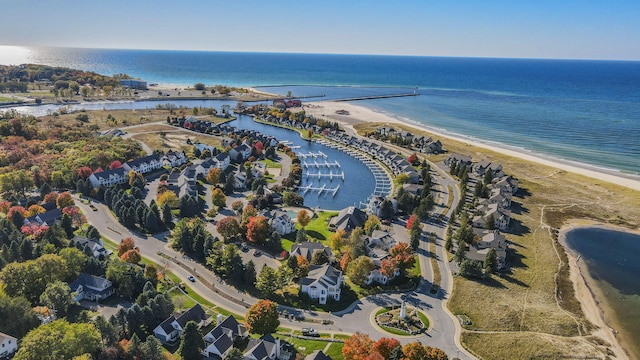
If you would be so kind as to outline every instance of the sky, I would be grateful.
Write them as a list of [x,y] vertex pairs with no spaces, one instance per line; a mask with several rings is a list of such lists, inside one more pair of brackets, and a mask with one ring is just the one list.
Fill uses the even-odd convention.
[[640,0],[595,1],[589,0],[501,0],[454,0],[280,1],[140,0],[61,0],[0,0],[0,45],[144,49],[322,53],[525,58],[601,59],[640,60]]

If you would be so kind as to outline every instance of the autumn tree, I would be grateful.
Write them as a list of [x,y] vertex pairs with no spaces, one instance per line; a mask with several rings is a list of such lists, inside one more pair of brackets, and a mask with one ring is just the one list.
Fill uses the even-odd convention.
[[79,168],[78,168],[77,172],[79,177],[82,179],[85,179],[89,177],[93,174],[93,171],[87,166],[83,166]]
[[307,210],[303,209],[298,212],[297,217],[297,223],[303,228],[304,228],[308,225],[311,220],[311,218]]
[[350,253],[349,252],[345,252],[342,256],[342,257],[339,264],[340,264],[340,268],[341,268],[343,272],[346,272],[348,265],[353,259]]
[[343,348],[342,353],[344,360],[363,360],[371,353],[374,343],[369,337],[368,335],[358,332],[357,332],[349,338],[345,340]]
[[230,216],[219,220],[216,226],[216,229],[219,234],[224,237],[225,240],[229,240],[239,235],[240,233],[240,226],[236,218]]
[[240,200],[235,200],[231,205],[232,210],[237,214],[239,214],[241,211],[243,207],[243,202]]
[[130,237],[127,237],[122,240],[117,249],[118,255],[120,257],[126,252],[135,248],[135,244],[134,240]]
[[32,217],[39,214],[46,212],[46,210],[41,206],[35,204],[30,206],[29,207],[25,213],[24,216],[27,217]]
[[140,254],[139,249],[135,248],[137,249],[132,249],[127,251],[120,256],[121,259],[126,262],[134,264],[138,264],[142,259]]
[[297,278],[301,278],[307,276],[308,273],[310,269],[310,265],[309,262],[306,257],[299,255],[295,257],[296,261],[296,267],[294,272],[294,276]]
[[396,271],[398,271],[398,267],[396,263],[395,259],[391,258],[392,259],[386,258],[381,260],[380,265],[380,273],[385,276],[389,279],[393,278],[395,275]]
[[378,230],[380,228],[381,224],[380,219],[375,215],[370,215],[367,219],[364,225],[364,231],[367,235],[371,235],[372,234],[374,230]]
[[415,166],[418,165],[419,160],[416,154],[414,153],[412,153],[408,158],[407,156],[407,161],[413,165]]
[[253,216],[247,224],[247,239],[252,242],[257,243],[263,243],[270,232],[270,226],[266,217],[262,216]]
[[179,200],[176,194],[172,191],[167,190],[167,191],[162,192],[157,195],[157,202],[158,206],[163,208],[167,204],[172,208],[177,208],[179,205]]
[[214,185],[219,183],[220,181],[221,170],[219,168],[215,167],[209,170],[206,176],[206,180],[209,184]]
[[278,307],[277,303],[267,300],[261,300],[251,306],[245,316],[247,329],[250,333],[263,334],[269,334],[275,332],[280,324],[278,312]]
[[372,351],[379,353],[384,359],[388,359],[390,356],[392,351],[396,348],[401,346],[400,342],[396,339],[390,338],[386,338],[382,337],[372,345]]
[[415,263],[415,259],[411,250],[408,244],[403,242],[400,242],[390,249],[390,254],[396,262],[400,269],[405,270],[412,267]]
[[75,204],[73,199],[70,193],[68,192],[63,192],[57,197],[56,204],[58,208],[62,209],[69,206],[74,206]]
[[335,251],[340,251],[344,243],[345,235],[346,237],[346,232],[342,229],[338,229],[335,233],[330,236],[329,241],[331,249]]
[[222,190],[218,188],[217,188],[213,190],[211,197],[212,204],[217,207],[221,208],[225,206],[226,202],[226,197]]
[[363,285],[368,278],[370,272],[374,270],[375,266],[372,260],[367,256],[361,256],[348,264],[347,270],[347,275],[352,282],[359,285]]

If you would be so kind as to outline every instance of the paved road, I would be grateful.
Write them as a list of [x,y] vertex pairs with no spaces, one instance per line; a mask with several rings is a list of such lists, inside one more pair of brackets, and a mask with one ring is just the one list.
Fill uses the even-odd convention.
[[[431,331],[416,337],[398,337],[403,344],[417,340],[424,344],[441,348],[451,357],[455,356],[461,359],[471,359],[475,358],[462,347],[459,342],[461,330],[458,320],[448,311],[446,304],[453,287],[453,279],[449,266],[443,240],[446,224],[425,224],[424,229],[427,234],[433,232],[437,234],[437,261],[441,274],[441,290],[435,295],[429,294],[433,273],[428,255],[427,239],[423,238],[419,254],[421,263],[425,266],[427,276],[414,292],[402,294],[379,294],[359,300],[343,311],[332,314],[320,313],[284,307],[290,315],[304,314],[305,317],[318,320],[331,320],[333,325],[311,325],[320,331],[327,332],[344,332],[353,333],[358,331],[366,333],[373,339],[391,336],[373,324],[372,314],[381,306],[399,306],[403,301],[424,311],[429,317],[433,325]],[[132,232],[119,224],[105,205],[94,203],[98,211],[93,211],[87,206],[77,201],[78,205],[91,223],[105,236],[117,242],[125,237],[132,237],[140,249],[142,255],[160,264],[164,264],[168,261],[156,253],[160,251],[185,264],[196,273],[215,285],[216,290],[249,304],[255,303],[258,299],[242,293],[218,280],[209,270],[170,248],[164,239],[167,234],[158,234],[154,236],[146,236]],[[211,302],[230,311],[240,314],[246,313],[246,307],[212,290],[200,282],[189,284],[193,290]],[[449,185],[454,189],[453,194],[439,197],[437,210],[443,211],[448,196],[453,196],[453,205],[457,203],[460,195],[455,181],[442,170],[432,164],[432,169],[439,174],[433,178],[444,190]],[[309,323],[294,321],[282,318],[280,323],[284,326],[296,329],[310,326]],[[172,272],[185,281],[191,273],[172,263],[170,267]],[[450,215],[451,208],[446,215]]]

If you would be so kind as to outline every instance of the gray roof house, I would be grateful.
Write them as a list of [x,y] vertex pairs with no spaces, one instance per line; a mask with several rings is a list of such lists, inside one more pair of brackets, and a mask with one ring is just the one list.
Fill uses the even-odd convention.
[[324,354],[322,350],[315,350],[315,351],[305,357],[305,360],[333,360],[328,355]]
[[329,223],[329,226],[336,230],[343,230],[349,232],[357,227],[362,227],[368,218],[366,214],[361,210],[353,206],[350,206],[340,211],[338,215],[332,218]]
[[251,338],[248,343],[244,355],[244,360],[274,360],[280,358],[281,348],[280,338],[274,338],[271,334],[265,334],[259,339]]
[[244,325],[238,322],[233,316],[229,316],[223,320],[223,315],[217,314],[217,326],[204,336],[205,346],[204,355],[208,357],[216,357],[225,358],[231,350],[235,341],[239,339],[244,339],[249,335]]
[[341,289],[344,279],[341,271],[328,264],[320,266],[312,265],[306,278],[301,279],[301,292],[309,295],[311,299],[317,299],[320,304],[326,304],[327,298],[332,298],[338,302],[340,299]]
[[203,308],[198,303],[185,312],[179,315],[172,315],[161,323],[153,330],[154,334],[164,344],[173,343],[178,340],[187,322],[192,321],[196,322],[198,325],[198,329],[209,325],[212,320],[210,315],[206,314]]
[[84,299],[92,301],[96,301],[108,298],[115,293],[115,289],[113,287],[111,282],[105,278],[83,273],[81,273],[75,281],[69,284],[71,291],[76,293],[75,301],[80,301]]
[[310,262],[315,254],[320,252],[324,252],[328,259],[332,257],[332,253],[331,249],[325,246],[318,242],[310,242],[309,241],[298,243],[293,245],[291,249],[290,256],[301,256],[306,258]]

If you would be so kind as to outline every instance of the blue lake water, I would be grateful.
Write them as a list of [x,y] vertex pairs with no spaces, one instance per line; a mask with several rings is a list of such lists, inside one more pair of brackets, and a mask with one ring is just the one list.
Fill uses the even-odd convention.
[[585,263],[590,276],[604,298],[599,300],[605,302],[613,311],[605,312],[605,316],[613,319],[618,324],[622,343],[636,358],[640,358],[640,307],[640,282],[637,277],[640,272],[640,235],[618,231],[599,228],[579,228],[566,233],[566,239],[567,245],[581,255],[580,261]]
[[125,73],[152,82],[189,85],[198,82],[236,86],[266,86],[279,85],[284,95],[289,88],[295,96],[326,95],[325,99],[339,97],[404,92],[418,86],[421,96],[363,101],[357,103],[408,121],[489,142],[496,142],[533,152],[633,174],[640,174],[640,61],[601,61],[461,58],[348,55],[253,53],[139,50],[45,48],[27,48],[21,61],[90,70],[105,74]]
[[[249,116],[239,116],[237,120],[228,123],[242,129],[251,129],[274,136],[280,141],[289,141],[294,147],[301,146],[292,150],[298,154],[317,153],[322,152],[327,157],[309,158],[307,162],[330,163],[339,162],[340,168],[335,166],[318,168],[314,166],[307,168],[303,168],[303,177],[301,187],[311,186],[310,190],[298,192],[304,197],[304,204],[312,208],[319,207],[323,209],[338,210],[350,206],[359,206],[361,201],[365,201],[373,192],[375,188],[375,181],[372,173],[363,163],[343,152],[314,142],[303,140],[297,132],[256,122]],[[321,173],[327,174],[331,173],[344,173],[344,179],[336,177],[332,179],[325,176],[318,178],[304,176],[308,173],[316,174]],[[325,189],[322,193],[317,189]]]

